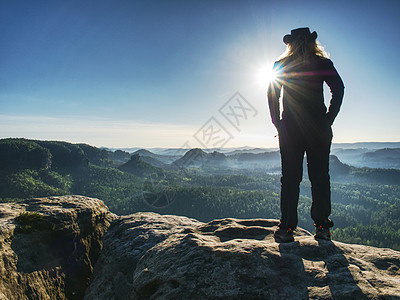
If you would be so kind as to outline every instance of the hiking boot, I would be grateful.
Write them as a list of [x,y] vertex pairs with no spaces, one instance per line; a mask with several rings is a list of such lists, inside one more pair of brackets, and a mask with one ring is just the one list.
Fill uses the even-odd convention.
[[314,235],[315,239],[327,240],[331,240],[331,234],[329,228],[322,227],[321,225],[317,226],[316,227],[316,234]]
[[278,228],[274,233],[274,237],[276,242],[280,243],[284,243],[293,242],[294,240],[293,234],[293,230],[290,228],[286,229],[278,227]]

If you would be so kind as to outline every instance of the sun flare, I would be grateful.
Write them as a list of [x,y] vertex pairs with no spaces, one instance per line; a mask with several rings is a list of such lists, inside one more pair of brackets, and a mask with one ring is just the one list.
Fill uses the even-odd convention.
[[269,84],[271,82],[275,80],[277,75],[275,71],[274,72],[273,67],[271,64],[267,64],[258,68],[257,71],[256,78],[257,84],[263,87],[267,87]]

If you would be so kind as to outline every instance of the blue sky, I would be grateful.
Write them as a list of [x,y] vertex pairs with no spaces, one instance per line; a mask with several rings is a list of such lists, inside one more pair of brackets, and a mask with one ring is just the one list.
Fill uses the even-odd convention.
[[[60,1],[16,1],[0,0],[0,138],[19,137],[89,143],[96,146],[121,147],[179,147],[183,145],[210,147],[201,131],[211,125],[225,137],[224,147],[234,147],[247,145],[261,147],[277,147],[276,131],[270,121],[266,100],[266,84],[260,84],[258,75],[262,69],[269,68],[285,48],[281,38],[293,28],[307,26],[318,33],[318,40],[325,46],[344,81],[346,88],[342,109],[334,125],[334,142],[381,141],[399,141],[400,125],[398,114],[400,110],[398,91],[400,57],[397,53],[400,45],[400,1],[153,1]],[[235,120],[227,118],[226,112],[220,110],[237,91],[243,96],[250,108],[247,115]]]

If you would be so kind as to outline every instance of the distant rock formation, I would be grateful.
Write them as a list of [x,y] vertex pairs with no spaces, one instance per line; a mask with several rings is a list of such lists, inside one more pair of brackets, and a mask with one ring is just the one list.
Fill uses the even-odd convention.
[[207,153],[199,148],[195,148],[186,152],[184,156],[173,162],[173,165],[180,167],[200,167],[211,166],[222,165],[226,160],[226,155],[222,153],[215,151],[211,153]]
[[164,155],[156,154],[148,150],[144,149],[140,149],[131,154],[138,154],[142,157],[141,158],[145,160],[149,158],[152,158],[152,160],[147,161],[152,164],[152,162],[159,164],[162,163],[162,165],[154,165],[157,166],[163,166],[164,168],[164,165],[169,164],[181,157],[180,155]]
[[161,170],[160,169],[144,161],[139,154],[134,154],[129,161],[119,166],[118,169],[119,169],[126,172],[134,174],[138,176],[145,176],[152,172],[158,172]]
[[202,166],[206,163],[209,158],[209,154],[205,152],[199,148],[193,148],[195,149],[191,149],[185,153],[185,155],[174,162],[172,164],[178,167],[201,166]]
[[0,299],[193,299],[384,299],[388,298],[395,299],[400,295],[400,251],[326,241],[316,241],[310,233],[302,229],[297,229],[294,243],[279,244],[274,241],[273,234],[278,220],[258,219],[244,220],[227,218],[204,223],[185,217],[152,213],[139,213],[119,217],[111,214],[100,200],[78,196],[67,196],[25,200],[18,203],[0,204],[0,256]]
[[117,166],[122,164],[130,160],[131,156],[128,152],[120,150],[117,150],[113,152],[109,151],[107,153],[109,158],[113,161],[114,161]]

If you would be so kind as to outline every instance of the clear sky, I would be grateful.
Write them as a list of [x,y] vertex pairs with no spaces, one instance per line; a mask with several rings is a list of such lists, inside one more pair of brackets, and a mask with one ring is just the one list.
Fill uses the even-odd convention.
[[0,0],[0,138],[13,137],[81,142],[97,146],[120,147],[147,147],[214,146],[236,147],[241,146],[278,147],[276,132],[270,120],[266,99],[266,82],[260,82],[260,73],[271,65],[286,48],[281,39],[294,28],[307,26],[318,32],[318,39],[329,53],[346,86],[344,102],[334,126],[334,142],[383,141],[400,141],[400,103],[399,99],[400,41],[400,1],[285,1],[228,1],[218,0],[187,1],[57,0]]

